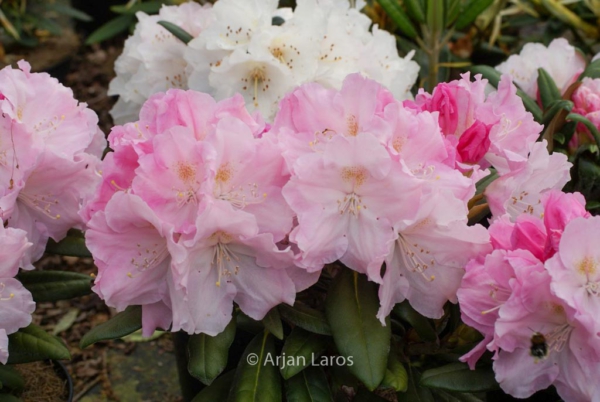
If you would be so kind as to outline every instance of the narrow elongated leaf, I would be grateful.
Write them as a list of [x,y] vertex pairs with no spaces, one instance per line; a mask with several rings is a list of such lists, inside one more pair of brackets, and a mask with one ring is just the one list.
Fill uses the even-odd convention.
[[276,307],[271,309],[263,319],[262,322],[266,329],[278,339],[283,340],[283,328],[280,315]]
[[91,252],[87,248],[85,244],[85,240],[83,237],[73,236],[67,236],[58,243],[51,239],[49,239],[46,248],[46,252],[49,253],[68,256],[83,257],[92,257]]
[[17,364],[33,362],[39,360],[52,359],[59,360],[71,358],[69,351],[60,338],[58,338],[49,334],[41,328],[31,323],[28,327],[22,328],[17,332],[9,335],[9,353],[8,364]]
[[450,27],[456,20],[460,14],[461,8],[461,0],[446,0],[446,27]]
[[573,102],[568,100],[564,100],[560,99],[552,103],[545,113],[542,122],[545,128],[559,112],[563,110],[570,112],[574,106]]
[[[2,385],[2,389],[7,390],[5,389],[18,391],[23,389],[24,384],[24,380],[19,372],[14,369],[13,367],[5,365],[0,365],[0,382]],[[0,401],[2,400],[0,396]]]
[[394,353],[391,353],[388,359],[388,366],[381,386],[390,387],[400,392],[405,392],[408,387],[408,374],[403,364],[398,360]]
[[421,339],[425,341],[432,342],[437,341],[437,335],[431,321],[414,310],[407,300],[398,304],[393,309],[393,311],[399,318],[408,323],[413,327]]
[[285,385],[287,402],[332,402],[333,399],[325,373],[320,367],[309,367],[288,380]]
[[326,335],[332,335],[331,329],[324,314],[321,312],[299,303],[296,303],[293,307],[283,304],[279,306],[280,315],[289,322],[308,331],[319,334]]
[[423,373],[420,380],[420,385],[431,388],[437,388],[449,391],[474,393],[495,390],[499,389],[499,386],[495,379],[495,375],[491,368],[479,368],[476,370],[470,370],[466,363],[452,363],[447,365],[428,370]]
[[445,26],[444,24],[445,10],[444,12],[445,6],[444,1],[436,0],[427,0],[426,20],[429,30],[435,35],[439,35],[443,30]]
[[403,0],[406,7],[407,11],[411,18],[419,23],[425,23],[425,11],[421,0]]
[[387,14],[390,18],[396,25],[406,36],[410,38],[414,38],[417,36],[417,32],[414,26],[400,5],[396,0],[377,0],[377,1]]
[[537,83],[541,101],[544,109],[548,109],[552,103],[556,101],[561,99],[561,94],[559,90],[551,76],[542,68],[538,68],[538,74]]
[[328,292],[326,302],[326,315],[332,331],[335,343],[340,354],[353,363],[348,365],[348,369],[372,391],[381,383],[386,371],[388,354],[390,349],[391,327],[388,317],[387,325],[383,326],[376,317],[379,307],[379,302],[376,285],[368,281],[366,277],[348,269],[344,269],[338,274]]
[[128,7],[127,5],[119,5],[111,6],[110,9],[112,11],[119,14],[134,14],[140,11],[149,14],[154,14],[158,13],[160,9],[165,3],[164,1],[147,1],[142,3],[138,3]]
[[584,116],[575,113],[571,113],[566,116],[566,120],[578,122],[583,124],[589,130],[599,148],[600,146],[600,132],[596,126]]
[[166,29],[177,38],[185,44],[189,43],[194,37],[182,28],[170,22],[161,20],[156,23],[162,26]]
[[236,322],[233,318],[223,332],[213,337],[203,334],[191,335],[188,342],[188,350],[189,354],[188,369],[189,373],[206,385],[210,385],[217,376],[226,368],[229,349],[234,339],[236,330]]
[[113,37],[117,35],[122,32],[126,31],[135,21],[135,16],[130,14],[123,14],[109,21],[101,26],[96,30],[89,35],[85,42],[86,45],[90,45],[96,43],[98,43]]
[[65,4],[55,3],[53,4],[45,4],[44,6],[47,10],[54,11],[61,15],[65,15],[72,18],[82,21],[88,22],[94,20],[91,16],[79,10],[69,6]]
[[274,362],[276,359],[276,354],[273,337],[266,331],[257,335],[249,344],[243,354],[235,374],[234,380],[227,401],[230,402],[281,402],[282,398],[281,385],[281,379],[278,368]]
[[61,271],[52,271],[24,271],[18,274],[18,278],[26,289],[30,291],[33,297],[34,301],[39,302],[56,301],[69,299],[86,295],[91,293],[92,279],[90,276],[73,272]]
[[589,64],[584,71],[579,77],[578,80],[580,81],[587,77],[590,78],[600,78],[600,59],[597,59]]
[[479,15],[489,7],[493,2],[493,0],[470,0],[464,7],[461,12],[456,21],[455,26],[456,30],[461,30],[471,25]]
[[288,379],[295,375],[311,364],[326,348],[327,342],[322,336],[316,335],[296,326],[286,339],[282,351],[282,357],[284,357],[284,361],[290,361],[295,364],[287,364],[279,369],[284,379]]
[[228,395],[235,376],[235,370],[231,370],[214,380],[214,381],[210,386],[206,387],[199,393],[195,396],[192,402],[208,402],[223,401],[227,400]]
[[142,306],[131,306],[119,313],[108,321],[97,326],[84,335],[80,342],[80,347],[83,349],[97,342],[107,340],[117,339],[134,332],[142,327]]

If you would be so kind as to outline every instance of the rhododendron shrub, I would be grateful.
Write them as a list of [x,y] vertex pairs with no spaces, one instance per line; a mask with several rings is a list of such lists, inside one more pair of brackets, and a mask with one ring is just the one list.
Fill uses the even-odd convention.
[[281,303],[293,304],[296,293],[314,283],[316,275],[294,273],[293,254],[288,246],[279,245],[292,228],[293,214],[282,196],[282,188],[287,181],[284,161],[275,143],[261,135],[267,126],[247,113],[241,95],[217,103],[207,94],[173,89],[151,97],[142,108],[139,121],[114,128],[109,137],[112,151],[102,163],[102,183],[81,214],[88,219],[87,242],[99,269],[94,289],[109,305],[121,310],[130,305],[143,305],[143,334],[151,334],[156,327],[213,335],[222,332],[231,319],[234,301],[249,317],[259,320],[273,307]]
[[[394,37],[376,26],[370,31],[371,20],[359,11],[364,2],[351,9],[348,0],[299,0],[294,10],[278,7],[278,1],[219,0],[214,6],[185,3],[178,6],[164,6],[158,16],[148,16],[138,11],[139,24],[116,63],[117,76],[111,83],[111,94],[121,95],[111,113],[118,123],[134,121],[142,104],[151,94],[171,88],[188,88],[208,93],[220,100],[241,93],[251,110],[260,110],[264,117],[271,121],[283,96],[298,85],[307,82],[318,82],[328,87],[339,89],[345,76],[350,73],[360,72],[380,82],[401,99],[411,98],[410,90],[417,78],[419,67],[412,59],[413,52],[404,58],[399,57]],[[167,21],[183,29],[193,38],[187,46],[163,27],[157,21]]]

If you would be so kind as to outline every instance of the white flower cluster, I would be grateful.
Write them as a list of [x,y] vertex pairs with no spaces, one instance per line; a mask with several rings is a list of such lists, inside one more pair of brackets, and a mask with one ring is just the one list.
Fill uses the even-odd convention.
[[[180,6],[163,7],[159,15],[150,17],[142,13],[137,14],[140,22],[117,62],[117,78],[111,83],[110,94],[117,94],[121,97],[111,112],[117,124],[135,120],[142,104],[151,94],[174,87],[192,89],[208,93],[220,100],[238,93],[243,95],[250,109],[259,110],[268,121],[274,116],[279,102],[288,91],[305,82],[317,82],[327,87],[339,89],[347,74],[358,72],[383,84],[399,99],[411,98],[410,90],[417,78],[419,67],[410,54],[403,58],[399,58],[394,37],[376,26],[370,31],[371,20],[358,11],[365,2],[358,1],[357,8],[351,8],[347,0],[298,0],[296,10],[278,8],[278,0],[219,0],[212,8],[201,7],[193,3],[185,3]],[[165,20],[180,26],[195,37],[186,47],[156,22],[160,20]]]

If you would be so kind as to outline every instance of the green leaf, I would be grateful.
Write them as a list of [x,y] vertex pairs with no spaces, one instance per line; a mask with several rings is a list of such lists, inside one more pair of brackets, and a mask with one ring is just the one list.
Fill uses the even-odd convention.
[[600,209],[600,201],[588,201],[586,204],[586,208],[587,210]]
[[421,0],[404,0],[404,4],[410,17],[414,20],[419,23],[425,23],[425,14],[423,5]]
[[536,122],[541,122],[543,117],[543,113],[538,105],[535,100],[534,100],[526,94],[520,89],[517,89],[517,94],[523,102],[525,109],[530,112],[533,116]]
[[498,173],[497,172],[494,168],[490,168],[491,173],[476,183],[476,194],[482,194],[489,185],[499,177]]
[[85,244],[85,240],[83,237],[71,236],[67,236],[58,243],[51,239],[49,239],[46,248],[46,252],[49,253],[68,256],[83,257],[92,257],[91,252],[87,248]]
[[276,307],[272,308],[263,319],[262,322],[266,329],[278,339],[283,340],[284,335],[283,332],[283,328],[280,315]]
[[189,354],[188,369],[189,373],[206,385],[210,385],[213,381],[225,368],[227,364],[229,349],[235,337],[236,329],[236,322],[233,318],[223,332],[213,337],[205,334],[201,334],[191,335],[188,342],[188,350]]
[[52,335],[57,335],[62,332],[69,329],[72,326],[80,312],[79,308],[71,308],[57,323],[54,327],[52,331]]
[[48,31],[51,35],[56,36],[60,36],[62,33],[62,28],[60,24],[53,20],[48,18],[44,18],[42,17],[37,20],[36,25],[37,29],[44,30]]
[[474,393],[495,390],[499,389],[499,386],[495,379],[495,375],[491,367],[487,368],[479,368],[475,370],[470,370],[467,364],[461,363],[452,363],[447,365],[428,370],[423,373],[420,380],[420,385],[431,388],[437,388],[449,391]]
[[571,113],[566,116],[566,120],[570,121],[574,121],[578,123],[582,123],[589,130],[593,137],[597,145],[600,147],[600,132],[596,126],[589,120],[585,117],[581,115],[575,113]]
[[286,398],[287,402],[332,402],[333,398],[330,391],[326,375],[320,367],[309,367],[286,381]]
[[304,305],[296,302],[293,307],[283,304],[279,305],[279,311],[282,317],[291,323],[308,331],[323,335],[332,335],[331,329],[324,314],[321,312]]
[[600,78],[600,59],[597,59],[589,64],[582,74],[579,76],[578,80],[580,81],[587,77],[592,78]]
[[89,35],[85,42],[86,45],[90,45],[92,44],[101,42],[111,38],[129,29],[129,28],[135,21],[135,16],[130,14],[123,14],[109,21],[101,26],[96,30]]
[[458,17],[454,26],[457,30],[461,30],[471,25],[479,15],[487,9],[495,0],[470,0],[464,7]]
[[161,20],[156,23],[162,26],[168,31],[185,44],[188,44],[194,37],[186,31],[180,27],[170,22]]
[[157,14],[162,6],[166,2],[162,1],[147,1],[142,3],[138,3],[128,7],[127,5],[119,5],[111,6],[110,10],[118,14],[134,14],[140,11],[149,14]]
[[420,374],[413,368],[409,368],[409,375],[408,388],[406,392],[400,392],[396,393],[398,402],[436,402],[433,396],[431,391],[427,388],[421,387],[418,385],[418,381]]
[[559,99],[551,103],[544,114],[541,124],[545,127],[549,125],[552,120],[560,111],[564,110],[570,112],[575,104],[572,101]]
[[475,66],[470,66],[465,69],[473,73],[473,76],[477,74],[481,74],[483,78],[487,79],[490,85],[491,85],[495,88],[497,88],[500,81],[501,75],[499,71],[494,68],[490,66],[484,65],[473,65]]
[[461,8],[461,0],[446,0],[446,27],[451,26],[456,20],[460,14]]
[[414,26],[400,5],[397,0],[376,0],[395,24],[406,36],[410,38],[414,38],[417,36],[417,32]]
[[18,364],[50,359],[59,360],[71,358],[69,351],[60,338],[51,335],[38,326],[31,324],[28,327],[22,328],[17,332],[9,335],[9,353],[8,364]]
[[[2,389],[6,389],[18,391],[22,390],[24,386],[24,380],[19,372],[10,366],[4,365],[0,365],[0,382],[2,385]],[[0,400],[2,400],[1,396]]]
[[430,320],[420,314],[410,306],[409,301],[405,301],[398,304],[393,308],[393,311],[398,317],[412,326],[423,341],[432,342],[437,341],[437,335],[434,327]]
[[377,285],[368,281],[366,277],[348,269],[343,269],[335,279],[329,290],[326,300],[326,315],[332,331],[334,340],[338,350],[348,361],[352,360],[352,364],[348,364],[348,369],[371,390],[375,389],[383,380],[386,370],[391,337],[391,327],[388,317],[387,325],[383,326],[376,317],[379,307]]
[[228,395],[235,376],[235,370],[232,370],[215,379],[213,383],[209,386],[205,387],[202,391],[195,396],[192,402],[209,402],[222,401],[227,400]]
[[388,366],[382,384],[383,387],[389,387],[394,389],[400,392],[405,392],[408,387],[408,374],[404,366],[398,359],[394,354],[390,354],[388,361]]
[[281,378],[275,362],[277,357],[273,340],[268,331],[264,331],[264,333],[259,334],[250,342],[240,360],[227,402],[281,402],[282,398],[281,385]]
[[92,277],[79,273],[64,271],[50,271],[23,271],[19,273],[17,277],[26,289],[31,292],[35,302],[42,302],[64,300],[91,294]]
[[433,35],[437,35],[441,34],[445,26],[444,23],[444,18],[445,14],[444,9],[444,0],[427,0],[427,9],[426,13],[427,25],[430,31]]
[[280,367],[281,376],[285,379],[289,379],[308,366],[312,364],[313,358],[317,357],[326,349],[327,343],[325,339],[320,336],[309,332],[297,326],[286,339],[282,351],[282,356],[286,359],[290,359],[295,363]]
[[134,332],[142,327],[142,306],[129,306],[127,309],[119,313],[106,322],[99,325],[91,329],[88,333],[84,335],[80,342],[80,347],[83,349],[97,342],[108,340],[117,339]]
[[538,68],[538,75],[537,82],[541,101],[544,109],[548,109],[552,103],[556,101],[561,99],[561,94],[554,81],[550,75],[542,68]]
[[53,3],[55,4],[45,4],[44,6],[46,10],[53,11],[57,12],[58,14],[67,16],[82,21],[88,22],[94,20],[91,16],[81,11],[69,6],[65,4]]

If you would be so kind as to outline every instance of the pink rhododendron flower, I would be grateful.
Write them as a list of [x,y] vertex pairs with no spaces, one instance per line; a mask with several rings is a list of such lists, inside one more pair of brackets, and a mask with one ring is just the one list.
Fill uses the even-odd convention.
[[588,218],[576,218],[567,224],[560,240],[559,249],[556,255],[545,264],[552,278],[552,291],[575,310],[575,315],[595,336],[599,344],[600,324],[598,320],[600,309],[600,302],[598,296],[600,292],[600,251],[596,242],[600,233],[600,217],[592,217]]
[[29,291],[27,291],[19,281],[13,278],[17,273],[25,252],[32,245],[27,241],[26,234],[23,230],[10,228],[5,228],[0,224],[0,339],[0,363],[6,364],[8,357],[8,340],[7,336],[15,332],[20,328],[25,327],[31,323],[31,314],[35,308],[35,304]]
[[1,91],[0,108],[3,112],[0,122],[3,128],[0,134],[2,151],[0,171],[0,215],[5,226],[24,229],[33,246],[27,250],[22,264],[23,268],[33,268],[32,263],[41,257],[49,237],[57,241],[61,240],[70,228],[83,228],[83,222],[78,213],[84,199],[90,197],[99,181],[96,170],[106,143],[103,133],[99,130],[95,113],[75,100],[72,92],[46,73],[31,73],[29,64],[23,61],[18,63],[19,69],[5,68],[0,71],[0,85]]
[[559,249],[559,245],[562,234],[567,224],[574,219],[578,217],[582,217],[587,218],[591,216],[589,212],[586,211],[585,206],[586,202],[582,194],[578,193],[566,193],[556,190],[552,190],[545,193],[542,197],[542,201],[544,208],[544,214],[543,219],[549,239],[549,244],[555,251]]
[[[587,77],[583,78],[581,86],[573,93],[572,100],[574,104],[573,112],[582,115],[592,122],[596,127],[600,129],[600,79],[596,78],[594,79]],[[578,128],[587,130],[584,126]]]
[[513,171],[503,174],[486,188],[485,195],[493,215],[498,216],[508,213],[513,220],[522,213],[526,213],[540,217],[543,209],[541,198],[544,192],[553,189],[560,189],[566,184],[570,177],[571,163],[567,162],[567,157],[559,153],[549,154],[546,147],[546,140],[532,144],[530,154],[525,165],[519,167]]
[[571,84],[576,81],[585,68],[586,64],[584,56],[580,53],[563,38],[556,38],[547,47],[539,43],[526,43],[519,55],[512,55],[506,60],[495,68],[503,74],[509,74],[514,82],[529,96],[536,99],[538,90],[537,86],[538,68],[544,68],[548,74],[552,77],[561,93],[564,93]]
[[139,121],[114,128],[109,138],[113,151],[103,162],[101,184],[82,212],[82,216],[89,218],[86,238],[99,270],[94,289],[109,305],[121,310],[131,305],[142,305],[143,334],[148,337],[156,328],[182,329],[190,333],[219,334],[230,321],[234,302],[249,316],[260,320],[272,308],[282,302],[293,304],[296,292],[313,284],[319,277],[293,266],[292,248],[278,243],[286,238],[292,228],[293,214],[282,195],[282,188],[289,178],[278,145],[270,138],[262,138],[266,125],[259,116],[253,117],[247,111],[240,96],[217,102],[206,94],[177,90],[152,96],[141,109]]

